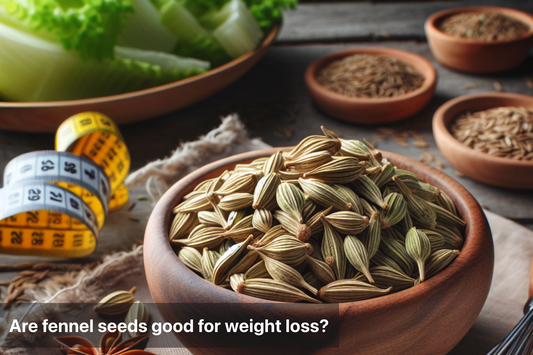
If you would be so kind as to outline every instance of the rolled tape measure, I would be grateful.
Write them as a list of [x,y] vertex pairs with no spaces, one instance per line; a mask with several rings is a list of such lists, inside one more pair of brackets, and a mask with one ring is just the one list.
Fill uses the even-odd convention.
[[31,152],[18,156],[9,162],[4,171],[4,186],[0,191],[0,253],[60,257],[80,257],[91,253],[97,245],[99,231],[103,225],[108,211],[120,208],[128,201],[128,191],[123,182],[129,172],[130,162],[129,152],[117,127],[111,119],[102,114],[94,112],[84,112],[71,117],[62,123],[56,134],[56,150]]

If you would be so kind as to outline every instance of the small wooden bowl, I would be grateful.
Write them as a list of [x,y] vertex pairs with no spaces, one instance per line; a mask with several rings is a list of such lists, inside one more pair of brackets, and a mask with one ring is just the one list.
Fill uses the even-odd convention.
[[[526,58],[533,44],[533,15],[517,10],[502,7],[486,6],[473,6],[449,9],[440,11],[432,15],[426,20],[425,27],[426,36],[435,59],[443,66],[465,72],[481,74],[495,73],[509,70],[521,64]],[[528,25],[530,29],[525,35],[519,38],[510,40],[484,41],[469,39],[448,35],[439,29],[440,24],[446,17],[465,12],[474,12],[479,13],[498,12],[521,21]]]
[[[409,117],[421,110],[430,101],[434,94],[437,82],[437,74],[431,63],[426,59],[418,55],[405,51],[392,48],[380,47],[366,47],[336,52],[323,57],[312,63],[308,68],[305,75],[305,80],[309,91],[317,106],[326,113],[332,116],[349,122],[361,124],[379,124],[397,121]],[[426,78],[421,87],[404,95],[388,98],[354,98],[331,91],[319,84],[316,78],[317,73],[329,63],[354,54],[364,54],[386,56],[396,58],[412,66]]]
[[[431,183],[448,194],[455,203],[461,216],[467,223],[465,243],[460,256],[442,272],[419,285],[403,291],[374,299],[339,305],[339,347],[333,348],[326,342],[323,348],[312,349],[313,354],[354,354],[362,355],[395,354],[446,354],[458,343],[474,323],[486,299],[491,283],[494,257],[492,237],[486,218],[479,205],[466,189],[447,175],[412,159],[383,151],[385,157],[398,167],[412,171],[421,180]],[[166,322],[183,322],[199,314],[208,317],[199,303],[224,303],[228,308],[227,315],[236,314],[235,304],[271,303],[272,302],[236,293],[205,281],[184,265],[177,257],[169,242],[168,232],[173,218],[172,210],[182,198],[203,180],[217,176],[227,169],[232,169],[238,163],[246,163],[260,157],[269,156],[282,148],[271,148],[237,155],[214,162],[195,171],[179,181],[168,190],[153,210],[146,229],[144,247],[144,264],[150,292]],[[290,319],[294,321],[308,321],[313,314],[313,306],[294,302],[293,307],[279,314],[267,310],[259,304],[256,310],[248,315],[254,319]],[[217,348],[201,349],[209,334],[178,333],[179,340],[195,354],[249,354],[251,349],[223,349]],[[288,349],[275,349],[276,354],[310,354],[310,349],[292,348]],[[273,349],[253,349],[254,354],[271,354]],[[171,303],[189,304],[178,309],[164,306]]]
[[462,96],[451,100],[442,105],[435,113],[433,119],[433,131],[437,145],[446,159],[459,171],[471,178],[487,184],[506,188],[519,189],[533,189],[533,162],[519,161],[506,158],[492,156],[472,149],[458,141],[451,133],[448,128],[452,121],[460,115],[468,111],[473,112],[486,110],[492,108],[504,106],[515,106],[533,109],[533,96],[510,93],[485,93]]
[[0,129],[27,132],[55,132],[61,123],[67,118],[80,112],[89,111],[101,112],[112,118],[118,125],[132,123],[151,118],[184,108],[208,97],[223,89],[238,79],[254,66],[265,53],[279,31],[279,26],[275,26],[257,49],[241,56],[221,66],[199,75],[175,82],[138,91],[116,95],[86,99],[50,102],[6,102],[0,101]]

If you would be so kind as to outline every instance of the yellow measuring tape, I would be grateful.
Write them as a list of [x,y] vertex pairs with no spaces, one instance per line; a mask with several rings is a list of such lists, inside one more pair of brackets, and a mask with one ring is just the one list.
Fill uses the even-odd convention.
[[122,207],[128,200],[128,191],[123,182],[127,175],[130,167],[130,156],[121,134],[113,121],[104,115],[96,112],[84,112],[71,117],[62,123],[56,134],[56,150],[40,151],[23,154],[10,161],[4,171],[4,186],[0,191],[0,253],[62,257],[80,257],[91,253],[97,245],[99,231],[103,225],[107,212]]

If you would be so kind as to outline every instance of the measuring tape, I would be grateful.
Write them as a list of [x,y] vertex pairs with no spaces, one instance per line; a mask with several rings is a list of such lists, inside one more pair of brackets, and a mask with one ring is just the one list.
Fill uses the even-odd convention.
[[40,151],[23,154],[10,161],[4,171],[4,186],[0,191],[0,253],[60,257],[80,257],[91,253],[97,245],[99,231],[102,227],[108,212],[122,207],[128,200],[128,191],[123,182],[128,173],[130,165],[130,156],[121,134],[113,121],[104,115],[96,112],[84,112],[71,117],[62,123],[56,134],[56,150]]

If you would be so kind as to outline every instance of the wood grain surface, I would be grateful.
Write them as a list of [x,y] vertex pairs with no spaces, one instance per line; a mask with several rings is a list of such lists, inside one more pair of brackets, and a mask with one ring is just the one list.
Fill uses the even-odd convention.
[[[128,145],[132,159],[132,169],[137,169],[149,162],[169,155],[181,142],[194,140],[220,124],[220,116],[237,111],[245,123],[252,137],[262,137],[265,142],[273,146],[294,145],[307,135],[320,133],[320,124],[341,133],[348,139],[368,138],[377,144],[379,149],[392,151],[417,160],[423,152],[428,152],[444,164],[444,172],[463,186],[484,206],[494,212],[519,222],[533,229],[533,192],[508,190],[489,186],[466,178],[456,176],[455,171],[438,150],[431,131],[431,119],[437,108],[448,100],[465,94],[493,91],[493,83],[499,80],[505,92],[514,92],[532,95],[533,89],[527,86],[525,77],[533,77],[533,59],[531,55],[521,67],[511,72],[498,75],[478,76],[457,73],[442,67],[435,62],[423,37],[423,23],[430,14],[444,8],[472,4],[476,1],[420,1],[407,3],[342,1],[301,4],[297,10],[287,13],[277,43],[253,69],[236,82],[212,97],[183,110],[120,128]],[[411,118],[386,127],[402,130],[417,130],[430,145],[427,149],[400,146],[391,139],[383,141],[374,137],[378,132],[376,128],[353,125],[329,117],[315,107],[305,86],[304,73],[309,64],[320,57],[335,51],[361,47],[371,45],[386,46],[414,52],[430,60],[436,68],[439,80],[435,96],[426,108]],[[143,237],[146,221],[152,207],[149,201],[137,201],[137,196],[146,194],[142,188],[131,192],[131,199],[138,205],[130,212],[122,209],[109,215],[101,232],[99,244],[93,255],[73,262],[89,262],[111,252],[125,248]],[[25,152],[54,148],[53,134],[28,134],[0,130],[0,167],[4,167],[9,160]],[[483,3],[533,10],[533,2],[520,0],[488,0]],[[1,255],[1,263],[12,264],[21,263],[21,257]],[[129,213],[141,219],[138,223],[127,219]],[[34,261],[44,260],[37,258],[22,258]],[[380,42],[355,43],[359,40]],[[2,275],[3,280],[13,275]],[[464,89],[474,83],[474,88]]]

